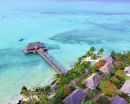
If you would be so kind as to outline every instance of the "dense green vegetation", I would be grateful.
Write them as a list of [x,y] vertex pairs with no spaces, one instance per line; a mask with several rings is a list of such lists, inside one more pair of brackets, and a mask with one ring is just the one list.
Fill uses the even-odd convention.
[[111,96],[116,93],[117,88],[116,87],[114,83],[109,80],[103,80],[99,82],[101,83],[100,84],[99,87],[104,94],[107,95]]
[[80,103],[82,104],[97,104],[91,100],[85,100]]
[[106,96],[101,96],[96,102],[96,104],[110,104],[110,103]]
[[87,93],[89,98],[92,98],[98,94],[98,90],[94,89],[89,89]]
[[85,55],[82,56],[82,58],[87,57],[91,57],[91,59],[101,58],[102,54],[103,55],[104,50],[105,49],[101,48],[97,51],[96,50],[94,47],[92,47],[88,50],[90,51],[87,51]]
[[[49,90],[50,89],[49,86],[42,88],[37,88],[33,90],[34,91],[29,90],[24,86],[21,90],[21,95],[26,98],[30,98],[29,99],[28,101],[23,103],[24,104],[51,104],[51,103],[47,96],[48,96]],[[37,96],[37,98],[32,97],[34,96]]]
[[111,55],[115,60],[116,61],[122,62],[124,68],[125,67],[127,66],[130,65],[130,51],[122,53],[116,53],[114,50],[113,52],[112,50]]

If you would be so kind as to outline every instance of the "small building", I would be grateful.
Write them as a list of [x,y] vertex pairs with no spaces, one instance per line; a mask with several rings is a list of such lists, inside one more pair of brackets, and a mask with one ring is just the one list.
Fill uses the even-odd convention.
[[130,80],[127,80],[121,88],[122,89],[120,89],[122,93],[123,91],[123,93],[128,95],[129,97],[130,93]]
[[101,58],[106,61],[108,63],[113,63],[114,62],[114,58],[113,60],[112,56],[108,56]]
[[130,76],[130,65],[128,68],[127,66],[124,70],[127,76]]
[[44,45],[43,43],[39,42],[32,42],[34,43],[29,43],[24,49],[24,53],[27,54],[28,53],[32,53],[30,52],[34,53],[38,50],[41,49],[42,51],[46,51],[47,49]]
[[86,94],[80,89],[79,88],[75,90],[63,100],[63,103],[66,104],[80,104],[82,100],[84,100],[86,98]]
[[96,73],[93,73],[90,77],[86,79],[84,83],[85,83],[86,87],[91,88],[89,89],[94,89],[98,86],[101,79],[100,75]]
[[99,69],[101,72],[105,73],[109,73],[109,72],[113,66],[113,64],[111,63],[106,63],[104,66]]
[[113,101],[109,104],[128,104],[128,102],[123,98],[119,96],[115,96],[112,100]]

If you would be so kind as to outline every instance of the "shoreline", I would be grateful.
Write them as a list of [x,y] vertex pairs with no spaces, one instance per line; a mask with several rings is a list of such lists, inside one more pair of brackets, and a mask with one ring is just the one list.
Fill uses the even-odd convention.
[[[21,92],[19,91],[18,95],[17,95],[10,99],[10,101],[7,101],[6,104],[16,104],[20,101],[18,100],[22,100],[26,101],[26,99],[22,97],[19,93]],[[44,87],[51,84],[54,80],[52,79],[53,80],[50,79],[46,84],[41,82],[41,84],[40,82],[37,86],[36,84],[35,87]],[[33,89],[34,87],[35,86],[31,86],[30,89]]]

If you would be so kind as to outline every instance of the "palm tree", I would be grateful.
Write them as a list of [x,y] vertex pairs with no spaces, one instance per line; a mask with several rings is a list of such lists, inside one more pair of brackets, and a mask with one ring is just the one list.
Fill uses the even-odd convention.
[[70,81],[68,80],[69,78],[67,74],[56,74],[55,76],[57,84],[60,86],[62,86]]
[[59,73],[55,75],[55,77],[56,81],[61,80],[64,75],[65,74],[59,74]]
[[92,54],[91,58],[92,60],[96,59],[96,54]]
[[30,94],[29,90],[24,86],[23,86],[21,90],[21,93],[20,93],[23,97],[28,98],[29,98]]
[[47,96],[45,91],[44,91],[40,88],[36,90],[34,94],[35,95],[36,95],[40,103],[41,104],[50,104],[50,101]]
[[100,48],[97,54],[100,56],[98,57],[101,57],[104,51],[104,49],[102,48]]
[[98,52],[101,54],[103,54],[104,50],[103,48],[100,48]]
[[78,75],[77,70],[72,69],[68,71],[66,75],[66,78],[70,80],[71,80],[75,79]]
[[93,48],[92,46],[89,50],[89,52],[94,52],[95,50],[94,46]]
[[87,57],[91,56],[91,54],[89,50],[86,54]]

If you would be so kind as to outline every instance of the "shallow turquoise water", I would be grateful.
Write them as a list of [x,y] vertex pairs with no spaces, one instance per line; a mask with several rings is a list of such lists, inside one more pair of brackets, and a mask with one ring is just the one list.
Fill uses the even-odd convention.
[[[85,2],[86,1],[78,2],[80,1],[66,2],[62,1],[62,2],[57,1],[57,2],[51,1],[49,2],[41,0],[26,0],[22,1],[13,0],[14,2],[7,0],[1,0],[0,3],[0,56],[0,104],[6,104],[18,96],[21,88],[24,85],[30,88],[37,86],[43,86],[51,81],[54,77],[55,72],[41,57],[37,55],[33,55],[25,56],[22,51],[22,50],[27,43],[34,41],[39,41],[44,42],[49,49],[48,53],[53,57],[61,64],[66,68],[71,67],[74,63],[76,59],[92,46],[94,46],[97,48],[104,47],[107,54],[112,50],[121,51],[119,52],[130,50],[130,5],[128,1],[126,2],[105,2],[101,1]],[[17,41],[21,38],[24,38],[25,40],[21,42]]]

